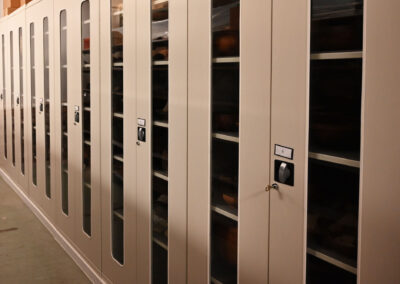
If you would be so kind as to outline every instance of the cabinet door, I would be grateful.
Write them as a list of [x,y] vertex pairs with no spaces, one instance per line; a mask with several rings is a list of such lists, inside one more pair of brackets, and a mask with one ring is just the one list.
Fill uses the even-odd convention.
[[25,174],[26,169],[25,167],[26,151],[25,134],[26,130],[25,125],[25,98],[24,94],[25,86],[25,71],[23,67],[25,60],[25,10],[17,10],[9,19],[9,28],[10,60],[9,64],[10,72],[10,77],[9,84],[10,88],[11,118],[11,133],[12,165],[9,173],[18,186],[25,191],[28,192],[28,175]]
[[30,193],[36,204],[40,206],[47,217],[53,219],[53,211],[55,203],[55,175],[51,168],[54,167],[54,155],[50,155],[54,142],[54,127],[51,122],[54,121],[52,106],[54,104],[52,95],[53,69],[53,56],[52,52],[53,24],[52,18],[53,8],[53,2],[49,0],[45,0],[31,4],[26,10],[27,49],[27,92],[29,95],[29,140],[27,140],[29,147],[29,162],[30,168],[29,181]]
[[0,57],[1,67],[0,65],[1,77],[1,82],[0,105],[0,126],[1,124],[0,131],[1,135],[0,142],[0,157],[1,165],[5,170],[6,164],[6,159],[5,148],[6,135],[4,135],[5,131],[4,116],[4,110],[5,82],[5,61],[4,63],[5,57],[5,44],[4,33],[5,27],[7,23],[5,19],[6,18],[1,18],[0,41],[1,46],[0,48],[1,52]]
[[136,277],[136,214],[143,214],[136,207],[136,129],[136,69],[135,61],[136,2],[125,0],[101,0],[101,29],[102,33],[101,42],[101,88],[102,92],[101,101],[101,123],[102,127],[101,136],[101,150],[102,172],[101,176],[102,192],[102,271],[104,276],[115,283],[131,283]]
[[74,25],[71,38],[72,43],[81,42],[72,46],[74,55],[71,59],[71,68],[74,68],[73,75],[78,74],[79,78],[71,87],[73,98],[74,116],[70,118],[74,121],[74,130],[72,141],[74,150],[71,154],[74,160],[72,168],[75,169],[73,189],[75,193],[74,201],[76,213],[75,230],[76,244],[88,259],[100,270],[101,264],[101,241],[100,180],[100,84],[99,80],[100,72],[99,13],[99,0],[75,0],[73,4],[70,21],[80,25]]
[[27,121],[28,114],[26,88],[26,76],[27,72],[26,67],[26,39],[27,37],[25,21],[25,11],[18,17],[15,31],[15,40],[17,45],[15,48],[16,56],[15,54],[16,84],[16,89],[17,91],[15,100],[16,106],[17,104],[16,117],[17,141],[18,146],[16,150],[18,154],[18,159],[17,161],[18,165],[17,171],[19,176],[18,180],[20,185],[25,192],[28,193],[28,181],[29,179],[27,161],[28,144],[26,141],[28,134]]
[[138,158],[137,183],[139,212],[144,212],[138,216],[138,255],[142,261],[138,262],[138,283],[186,283],[187,276],[186,255],[187,238],[186,234],[187,214],[187,0],[169,1],[160,1],[148,0],[139,2],[137,13],[137,29],[141,32],[137,33],[137,79],[137,119],[145,119],[146,140],[142,142],[139,136],[137,151]]
[[400,133],[398,129],[400,118],[399,76],[400,57],[398,52],[400,48],[400,39],[398,31],[400,24],[400,19],[397,12],[400,8],[400,2],[395,0],[388,0],[384,1],[366,1],[365,14],[364,66],[365,70],[364,84],[363,135],[361,167],[361,179],[360,234],[361,242],[359,250],[359,283],[367,284],[376,283],[400,283],[400,244],[399,240],[400,230],[399,222],[400,210],[398,205],[400,201],[400,178],[398,174],[397,162],[400,161]]
[[270,103],[271,37],[271,1],[189,1],[189,35],[194,35],[189,38],[189,102],[188,169],[188,283],[266,283],[268,274],[269,193],[264,190],[269,183]]
[[[360,145],[361,113],[362,106],[363,48],[363,1],[342,1],[334,5],[320,0],[311,0],[311,7],[304,3],[295,3],[288,1],[281,1],[274,6],[272,97],[272,144],[287,145],[294,150],[293,160],[276,156],[272,156],[271,163],[276,164],[280,159],[287,165],[293,163],[294,185],[288,184],[278,176],[280,168],[275,167],[270,175],[275,176],[280,189],[271,193],[270,281],[285,283],[357,283],[358,221],[359,199]],[[291,273],[285,273],[290,266]],[[287,17],[292,20],[288,24]]]

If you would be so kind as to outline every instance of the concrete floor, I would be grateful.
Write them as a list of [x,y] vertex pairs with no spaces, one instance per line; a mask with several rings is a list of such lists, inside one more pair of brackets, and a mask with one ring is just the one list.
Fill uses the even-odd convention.
[[74,262],[64,251],[58,244],[47,230],[9,186],[0,178],[0,283],[8,284],[11,283],[73,283],[91,283],[88,279]]

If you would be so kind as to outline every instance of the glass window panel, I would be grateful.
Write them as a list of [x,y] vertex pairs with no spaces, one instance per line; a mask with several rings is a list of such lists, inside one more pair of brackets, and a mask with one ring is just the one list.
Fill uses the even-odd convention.
[[112,171],[111,206],[112,210],[111,214],[112,240],[112,255],[119,263],[124,264],[124,191],[123,170],[124,166],[123,145],[124,112],[123,99],[123,14],[123,0],[111,0],[111,46],[111,88],[112,114],[111,118],[112,126],[112,147],[111,151]]
[[212,73],[212,95],[211,102],[212,118],[211,165],[211,241],[211,279],[213,283],[237,283],[237,246],[238,224],[238,207],[239,127],[239,48],[239,41],[240,1],[234,0],[212,0],[212,52],[213,56]]
[[[363,0],[337,0],[333,1],[323,0],[313,0],[311,12],[311,53],[323,53],[310,58],[310,100],[309,147],[308,184],[307,256],[306,283],[357,283],[358,218],[359,200],[359,174],[362,86],[362,58],[352,51],[361,51],[363,34]],[[327,60],[324,52],[334,52]]]
[[20,133],[21,155],[21,171],[22,175],[25,175],[25,134],[25,127],[24,122],[25,124],[24,115],[24,83],[23,56],[23,40],[22,29],[20,26],[19,31],[19,76],[20,96],[19,100],[20,104]]
[[65,9],[60,12],[60,57],[61,91],[61,127],[62,131],[61,138],[62,143],[61,148],[61,152],[62,190],[62,209],[67,216],[69,213],[68,190],[68,122],[68,88],[67,90],[68,83],[68,79],[67,75],[68,71],[67,58],[67,14]]
[[44,64],[44,102],[45,108],[44,106],[45,124],[45,159],[46,187],[46,196],[51,199],[51,174],[50,143],[50,111],[49,80],[50,69],[49,56],[49,28],[48,19],[46,16],[43,20],[43,46],[44,58],[43,56]]
[[3,131],[4,143],[4,156],[6,160],[7,158],[7,125],[6,106],[6,81],[5,77],[6,72],[5,61],[5,38],[3,33],[2,38],[2,61],[3,81],[3,127],[4,133]]
[[169,66],[168,62],[169,42],[169,2],[151,0],[152,8],[151,36],[152,44],[152,117],[153,123],[152,132],[152,168],[153,172],[152,185],[152,283],[168,283],[168,156],[168,143],[169,132],[168,125],[169,103],[169,95],[168,91],[169,81]]
[[81,58],[82,70],[81,74],[82,86],[82,106],[84,106],[82,120],[82,139],[83,137],[82,146],[82,153],[83,155],[82,160],[83,178],[82,182],[83,218],[83,229],[86,234],[91,235],[91,142],[91,128],[90,126],[91,122],[90,117],[91,117],[90,86],[90,76],[91,72],[90,59],[90,2],[87,0],[82,3],[81,8]]
[[30,23],[30,60],[31,94],[31,106],[32,140],[32,181],[35,186],[37,185],[37,168],[36,135],[36,90],[35,61],[35,36],[34,23]]
[[14,93],[14,36],[13,31],[10,31],[10,67],[11,87],[11,108],[12,136],[12,163],[15,168],[15,114]]

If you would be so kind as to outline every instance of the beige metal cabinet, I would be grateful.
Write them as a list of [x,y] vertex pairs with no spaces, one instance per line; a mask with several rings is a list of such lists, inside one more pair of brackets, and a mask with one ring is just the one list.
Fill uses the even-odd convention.
[[9,36],[7,44],[9,50],[5,52],[5,56],[9,56],[8,66],[6,68],[8,76],[6,93],[10,94],[9,99],[11,112],[9,120],[11,123],[10,128],[11,132],[8,140],[10,143],[12,159],[11,160],[11,167],[9,167],[9,173],[17,184],[19,186],[28,193],[28,171],[26,163],[28,146],[25,140],[28,134],[27,127],[27,110],[26,106],[27,102],[27,96],[25,95],[26,87],[26,71],[25,67],[26,53],[25,11],[24,9],[19,9],[8,18],[5,32]]
[[136,95],[136,2],[123,0],[102,0],[100,4],[101,22],[100,28],[102,32],[101,43],[101,96],[101,158],[102,233],[102,271],[105,278],[115,283],[131,283],[136,277],[136,263],[137,255],[136,230],[137,214],[142,216],[146,213],[136,208]]
[[31,198],[47,217],[54,221],[54,209],[56,192],[55,187],[55,181],[56,179],[54,171],[55,165],[54,144],[55,140],[54,110],[53,108],[54,104],[53,87],[54,79],[53,74],[54,70],[53,59],[53,2],[49,0],[35,1],[26,7],[26,13],[25,26],[26,32],[27,58],[25,66],[27,77],[27,91],[28,101],[27,105],[29,108],[27,121],[28,135],[26,140],[28,144],[29,162],[29,191]]
[[[271,180],[277,173],[272,166],[277,159],[295,165],[294,187],[278,182],[279,190],[272,190],[270,204],[270,251],[269,282],[274,283],[361,283],[375,282],[397,283],[400,277],[395,266],[399,263],[398,246],[398,225],[384,220],[394,220],[400,216],[392,202],[398,202],[398,192],[390,190],[383,192],[378,189],[393,168],[382,161],[388,158],[396,160],[398,152],[398,136],[392,121],[398,121],[394,109],[398,102],[393,91],[398,87],[392,75],[398,73],[393,62],[398,59],[395,47],[399,39],[395,36],[380,40],[381,22],[388,28],[399,24],[393,12],[398,5],[393,1],[375,4],[370,1],[338,1],[331,6],[325,1],[314,0],[307,2],[278,1],[273,6],[271,138],[273,152],[275,144],[286,145],[294,149],[294,160],[271,155]],[[390,143],[383,145],[381,128],[390,133]],[[391,183],[394,189],[399,183],[395,177]]]
[[0,19],[0,28],[1,36],[0,45],[1,43],[0,52],[1,50],[0,58],[1,66],[0,70],[1,78],[0,106],[0,129],[1,133],[0,144],[0,162],[1,166],[5,169],[6,161],[6,159],[4,151],[4,141],[6,136],[4,134],[4,108],[5,80],[4,75],[5,77],[5,64],[3,56],[3,52],[5,57],[5,43],[3,40],[3,34],[4,36],[3,30],[6,21],[4,17]]
[[269,181],[270,107],[271,25],[271,1],[189,1],[189,83],[188,171],[188,283],[266,283],[268,278],[269,193],[264,191]]
[[56,144],[57,162],[54,168],[57,181],[56,225],[74,244],[86,259],[100,271],[101,263],[101,237],[100,222],[101,218],[100,203],[100,94],[99,84],[100,68],[99,58],[100,54],[99,43],[99,1],[92,0],[88,1],[54,1],[54,27],[55,35],[54,39],[55,69],[55,102]]
[[[187,65],[188,61],[187,46],[187,0],[170,1],[148,0],[137,2],[137,49],[136,53],[137,83],[136,93],[137,97],[137,119],[132,126],[135,133],[138,127],[146,130],[146,138],[143,142],[138,132],[137,159],[137,207],[138,256],[137,283],[186,283],[187,275],[186,249],[187,237],[187,80]],[[141,119],[145,120],[146,125],[141,125]]]

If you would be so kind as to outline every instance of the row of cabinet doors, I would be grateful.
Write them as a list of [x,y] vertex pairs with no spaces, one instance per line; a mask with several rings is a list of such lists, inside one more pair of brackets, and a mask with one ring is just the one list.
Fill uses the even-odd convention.
[[[5,170],[100,275],[113,283],[256,283],[299,283],[305,279],[306,231],[307,216],[305,212],[308,151],[308,115],[309,31],[310,13],[306,2],[258,0],[253,1],[233,0],[197,1],[173,0],[131,1],[123,0],[37,0],[1,21],[1,79],[2,85],[0,153]],[[279,190],[266,191],[275,179],[275,163],[278,159],[295,165],[293,185],[278,184]],[[284,157],[275,155],[275,145],[287,146],[294,154]]]

